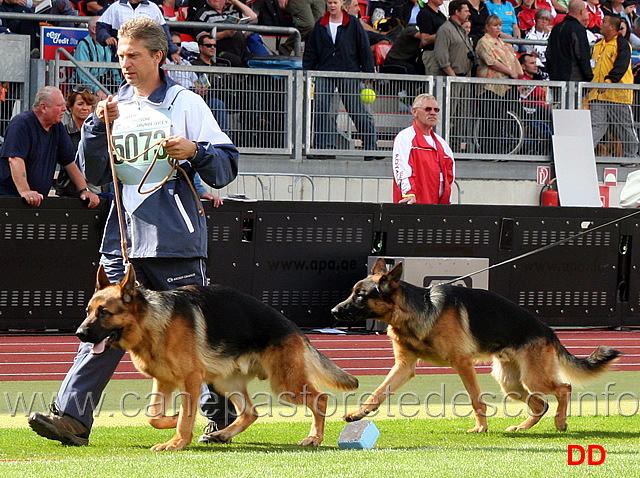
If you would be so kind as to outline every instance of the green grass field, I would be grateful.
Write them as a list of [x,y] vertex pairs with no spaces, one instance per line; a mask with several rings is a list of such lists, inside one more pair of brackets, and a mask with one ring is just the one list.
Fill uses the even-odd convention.
[[[319,449],[300,448],[295,444],[308,433],[311,418],[303,411],[280,405],[268,394],[265,383],[256,383],[250,392],[262,417],[229,445],[201,445],[194,443],[182,452],[150,452],[150,446],[172,437],[172,430],[156,430],[146,424],[144,416],[145,396],[150,390],[150,380],[114,380],[108,386],[91,437],[89,447],[65,447],[37,436],[25,425],[28,410],[42,411],[59,386],[59,382],[0,382],[3,397],[0,401],[0,471],[4,477],[51,476],[160,476],[309,477],[486,476],[557,477],[586,475],[603,476],[640,476],[640,421],[638,411],[640,393],[639,374],[634,372],[611,373],[581,389],[574,387],[567,433],[556,432],[553,424],[554,400],[549,414],[531,431],[507,434],[504,429],[525,419],[521,404],[513,401],[504,406],[497,386],[488,374],[479,376],[489,407],[489,433],[467,434],[473,423],[467,398],[459,394],[464,389],[456,375],[419,376],[409,383],[372,417],[381,433],[374,450],[339,450],[337,439],[344,425],[340,418],[344,411],[355,409],[360,394],[373,390],[383,377],[361,377],[361,388],[352,397],[339,394],[331,400],[325,440]],[[601,445],[607,454],[604,463],[598,466],[568,466],[568,445]],[[200,416],[194,433],[200,433],[206,421]]]

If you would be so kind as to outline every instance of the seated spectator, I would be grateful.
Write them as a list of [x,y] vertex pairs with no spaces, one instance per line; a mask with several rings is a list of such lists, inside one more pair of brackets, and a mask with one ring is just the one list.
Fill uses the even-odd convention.
[[[211,24],[222,23],[235,23],[242,18],[248,18],[248,22],[254,22],[258,19],[254,11],[240,0],[232,0],[228,3],[224,0],[207,0],[207,4],[200,9],[196,14],[194,20]],[[249,50],[245,36],[243,32],[235,30],[217,30],[216,35],[217,49],[220,56],[224,55],[227,59],[231,61],[231,65],[235,67],[246,67],[249,56]]]
[[359,20],[369,39],[369,44],[372,46],[379,43],[391,43],[387,37],[382,33],[376,30],[368,23],[361,18],[361,13],[359,0],[346,0],[344,6],[345,11],[349,14],[359,19]]
[[521,37],[525,37],[528,32],[534,27],[535,21],[535,15],[538,9],[537,4],[537,0],[522,0],[522,2],[515,10],[520,31]]
[[[168,70],[165,72],[177,83],[189,89],[194,89],[194,85],[197,81],[198,75],[192,71]],[[178,53],[181,57],[181,66],[192,66],[191,62],[183,56],[182,40],[181,35],[176,32],[172,32],[171,35],[174,43],[178,49]],[[167,58],[166,60],[166,64],[171,65],[176,65],[171,59]]]
[[90,0],[85,3],[85,13],[92,16],[95,15],[101,15],[106,9],[109,6],[115,1],[113,0]]
[[[113,62],[113,55],[110,47],[102,45],[96,41],[97,25],[98,17],[94,16],[89,19],[88,26],[89,35],[81,39],[78,43],[74,51],[74,58],[82,62]],[[92,75],[104,86],[112,91],[116,90],[119,85],[122,81],[122,77],[119,68],[110,68],[88,67],[88,71]],[[79,69],[76,70],[77,76],[77,81],[79,84],[88,85],[92,92],[97,95],[99,99],[105,99],[106,95],[88,76]]]
[[[63,117],[62,122],[70,138],[76,154],[81,137],[81,130],[83,122],[93,111],[98,99],[88,88],[82,87],[75,87],[68,94],[66,100],[66,110]],[[63,197],[80,197],[80,194],[65,168],[60,168],[58,175],[54,183],[54,187],[57,195]],[[102,188],[91,184],[87,182],[87,187],[93,192],[97,194],[102,192]]]
[[552,26],[559,22],[563,20],[568,8],[563,7],[557,0],[537,0],[537,5],[539,9],[542,8],[547,9],[551,14],[553,19]]
[[[547,88],[539,86],[523,86],[518,88],[520,95],[520,100],[523,105],[531,108],[536,107],[549,108],[547,101]],[[523,74],[520,79],[529,81],[530,80],[540,81],[545,80],[549,80],[548,74],[539,70],[535,56],[527,53],[520,55],[519,61],[523,70]]]
[[498,16],[502,22],[502,27],[500,35],[502,37],[509,36],[507,37],[521,38],[521,36],[515,9],[509,1],[505,0],[486,0],[487,9],[489,14]]
[[411,74],[419,74],[423,73],[424,66],[422,62],[421,34],[417,25],[413,24],[404,28],[393,44],[380,68],[380,72]]
[[97,28],[96,37],[98,42],[103,45],[108,45],[115,50],[117,43],[117,31],[124,22],[129,19],[138,16],[145,16],[154,20],[162,26],[166,33],[169,45],[168,55],[175,63],[179,64],[181,60],[177,52],[177,47],[173,44],[169,30],[160,7],[156,4],[147,0],[119,0],[108,7],[100,17],[97,23]]
[[96,207],[100,201],[97,195],[89,191],[85,178],[74,160],[75,156],[72,143],[61,121],[66,109],[64,97],[58,88],[48,86],[39,90],[35,97],[32,110],[21,113],[12,119],[6,131],[5,141],[0,150],[0,196],[13,196],[22,197],[29,206],[36,207],[40,205],[51,189],[57,164],[65,168],[82,199],[88,201],[88,208]]
[[586,0],[586,9],[588,13],[589,17],[589,21],[586,28],[595,34],[599,34],[602,21],[604,17],[604,13],[601,8],[600,4],[600,0]]
[[[194,83],[194,91],[202,96],[212,112],[222,131],[229,135],[229,124],[226,103],[217,96],[222,93],[227,96],[231,94],[229,80],[227,76],[212,72],[210,73],[200,73]],[[233,66],[225,54],[222,58],[217,56],[216,40],[209,33],[203,33],[198,36],[197,40],[199,49],[199,56],[190,63],[194,66]]]
[[[36,21],[12,19],[3,19],[3,25],[11,32],[17,34],[27,35],[30,37],[32,49],[39,49],[40,44],[39,35],[39,25]],[[13,13],[34,13],[33,9],[25,6],[25,0],[3,0],[0,4],[0,12]]]
[[[44,10],[38,13],[57,15],[67,15],[74,16],[79,15],[73,4],[68,0],[52,0],[52,7]],[[74,27],[76,23],[72,22],[50,22],[54,25],[64,27]]]
[[533,80],[540,81],[549,79],[548,74],[539,70],[535,56],[525,53],[520,56],[519,61],[522,67],[523,74],[520,79],[525,80],[525,86],[518,86],[520,105],[521,105],[520,116],[523,123],[526,141],[523,150],[525,154],[548,155],[551,151],[552,123],[552,115],[547,96],[547,87],[529,84]]
[[[526,34],[526,39],[537,40],[548,40],[551,30],[551,23],[553,19],[551,13],[545,9],[539,9],[536,13],[534,27]],[[546,68],[546,45],[527,45],[526,48],[527,53],[535,56],[539,68]]]
[[417,24],[417,17],[421,9],[428,2],[417,0],[401,0],[393,5],[391,9],[391,18],[400,20],[404,25]]
[[630,41],[630,36],[631,32],[629,24],[625,21],[622,21],[620,25],[620,36],[624,37],[629,43]]
[[630,25],[632,25],[636,17],[635,8],[635,4],[631,2],[628,3],[624,0],[603,0],[600,2],[601,8],[605,15],[619,16]]
[[[277,0],[278,6],[291,16],[293,22],[293,26],[299,31],[301,41],[306,42],[311,34],[317,21],[321,18],[325,11],[325,2],[322,0]],[[282,45],[280,45],[278,50],[280,54],[287,56],[291,54],[295,46],[295,37],[291,34]]]
[[634,47],[640,47],[640,17],[636,17],[632,26],[629,40],[630,44]]

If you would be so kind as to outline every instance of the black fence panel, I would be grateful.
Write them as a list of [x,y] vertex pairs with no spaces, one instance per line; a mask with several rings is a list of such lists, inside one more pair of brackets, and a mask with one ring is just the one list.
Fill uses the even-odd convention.
[[[504,248],[509,246],[509,237],[501,237],[501,217],[509,214],[503,213],[504,206],[427,205],[383,204],[381,223],[384,237],[382,253],[389,256],[422,257],[461,257],[488,258],[491,265],[510,257],[509,250]],[[505,275],[491,270],[489,274],[489,282],[492,289],[497,287],[504,288]]]
[[259,203],[247,203],[226,201],[222,207],[214,208],[211,202],[204,202],[208,231],[208,251],[207,274],[211,283],[218,283],[239,289],[246,293],[252,294],[253,258],[255,245],[253,237],[253,225],[255,221],[255,206]]
[[621,314],[623,326],[636,326],[640,324],[640,217],[637,216],[622,223],[620,229],[621,236],[620,245],[620,258],[619,265],[620,275],[619,288],[622,299]]
[[[620,224],[613,224],[604,228],[591,232],[505,266],[501,272],[508,275],[508,289],[496,290],[520,305],[532,311],[550,325],[565,326],[621,326],[619,286],[621,279],[619,246],[620,242]],[[514,208],[513,257],[517,256],[565,239],[607,223],[625,215],[626,211],[621,209],[591,208]]]
[[263,202],[256,205],[253,295],[276,308],[302,327],[324,327],[334,325],[335,319],[329,314],[332,307],[347,297],[354,283],[366,275],[367,256],[371,253],[372,241],[381,206],[374,204],[348,203],[319,203]]
[[100,243],[106,210],[106,203],[95,209],[87,209],[79,199],[46,199],[38,209],[27,206],[21,198],[3,198],[0,202],[0,262],[2,270],[0,277],[0,330],[36,330],[57,329],[74,330],[82,321],[87,303],[95,288]]
[[[619,209],[452,205],[448,206],[297,202],[227,202],[219,209],[206,202],[209,247],[208,274],[211,281],[236,287],[277,308],[302,327],[318,328],[335,325],[329,309],[348,296],[351,286],[366,275],[368,256],[484,258],[494,265],[622,217],[634,211]],[[76,199],[48,198],[40,208],[30,208],[20,199],[0,198],[0,330],[74,330],[83,318],[86,304],[93,291],[103,225],[107,210],[107,203],[91,211]],[[632,217],[547,250],[490,270],[488,287],[525,307],[553,326],[640,326],[640,219]]]
[[[555,208],[512,206],[419,206],[384,205],[381,222],[386,236],[383,251],[388,256],[461,257],[488,258],[491,266],[497,264],[625,216],[629,210],[609,208]],[[622,312],[625,305],[625,296],[620,296],[620,284],[631,284],[630,297],[636,301],[633,313],[640,312],[640,284],[640,276],[634,281],[625,274],[625,267],[638,262],[623,257],[620,252],[622,222],[582,236],[557,246],[490,270],[489,277],[490,289],[505,296],[534,313],[550,325],[563,326],[623,326]],[[637,273],[636,267],[631,267],[632,273]]]

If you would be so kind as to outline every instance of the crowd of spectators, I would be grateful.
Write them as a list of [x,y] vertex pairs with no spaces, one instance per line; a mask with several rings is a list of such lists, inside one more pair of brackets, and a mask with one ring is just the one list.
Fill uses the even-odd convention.
[[[308,39],[315,25],[326,11],[324,0],[49,0],[0,0],[0,12],[49,13],[54,14],[99,16],[97,27],[97,41],[103,45],[115,46],[114,33],[124,19],[139,15],[151,16],[168,29],[180,33],[183,40],[195,42],[198,34],[205,32],[215,35],[218,56],[226,55],[232,66],[247,66],[247,60],[253,56],[264,56],[278,54],[289,55],[293,51],[291,38],[272,49],[267,48],[258,34],[246,31],[215,29],[217,23],[250,23],[294,27],[299,29],[303,43]],[[387,0],[372,2],[368,0],[349,0],[344,7],[349,14],[357,17],[367,34],[372,49],[380,45],[388,45],[381,57],[374,51],[378,70],[416,74],[434,71],[433,56],[438,31],[451,17],[450,7],[451,0]],[[486,22],[489,15],[496,15],[501,21],[500,39],[517,38],[536,40],[547,40],[551,31],[564,20],[569,12],[570,0],[467,0],[470,36],[474,49],[486,32]],[[622,35],[633,45],[640,45],[640,24],[637,0],[586,0],[577,20],[588,32],[588,43],[592,44],[602,37],[600,27],[605,15],[619,16],[622,20]],[[0,32],[29,34],[34,48],[39,46],[37,21],[0,20]],[[515,48],[515,54],[526,53],[534,55],[541,70],[546,70],[547,59],[544,45]],[[200,30],[179,26],[180,20],[198,21],[212,25]],[[170,55],[177,50],[170,36]],[[74,25],[70,21],[60,25]],[[50,5],[46,8],[39,9],[41,5]],[[468,74],[476,74],[476,68]]]
[[[349,0],[341,4],[347,18],[355,18],[358,22],[348,28],[363,33],[371,50],[375,70],[380,72],[493,78],[592,81],[597,58],[592,58],[591,49],[603,38],[602,25],[607,15],[619,18],[620,29],[614,36],[619,51],[640,45],[640,8],[634,0],[407,0]],[[215,28],[225,23],[248,23],[294,27],[299,30],[306,52],[305,68],[327,69],[315,61],[309,60],[309,55],[344,53],[345,57],[331,63],[334,71],[368,71],[361,63],[356,70],[350,67],[357,55],[362,56],[359,44],[334,44],[324,51],[313,34],[322,23],[327,7],[324,0],[43,0],[52,4],[41,12],[48,13],[96,15],[89,24],[90,35],[80,51],[104,60],[116,42],[114,33],[122,22],[135,15],[153,16],[165,28],[169,41],[170,63],[246,67],[251,58],[293,54],[292,37],[269,49],[256,32]],[[227,109],[242,102],[229,93],[220,75],[203,75],[199,78],[177,78],[180,72],[174,72],[178,81],[200,90],[225,131],[227,127]],[[604,82],[625,83],[635,78],[631,71],[632,55],[621,54],[611,75],[602,75]],[[37,48],[37,23],[29,21],[5,20],[0,25],[0,33],[28,33],[32,38],[32,46]],[[0,12],[34,12],[43,4],[42,0],[0,0]],[[371,115],[354,104],[352,118],[365,120],[365,139],[375,139],[375,132],[370,131]],[[503,98],[516,92],[507,85],[485,85],[485,94]],[[180,20],[197,21],[207,25],[201,30],[180,26]],[[511,43],[510,39],[546,40],[548,45]],[[265,118],[247,117],[245,122],[248,129]],[[78,84],[90,85],[86,78],[78,74]],[[179,47],[182,43],[194,45],[191,50]],[[105,73],[95,69],[94,76],[101,77]],[[341,89],[330,84],[332,92]],[[257,105],[245,105],[249,111]],[[198,79],[205,80],[204,89]],[[344,20],[345,28],[352,23]]]

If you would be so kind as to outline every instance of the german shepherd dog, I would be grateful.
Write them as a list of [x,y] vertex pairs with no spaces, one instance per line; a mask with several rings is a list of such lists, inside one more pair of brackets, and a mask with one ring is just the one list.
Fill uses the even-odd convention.
[[526,403],[532,412],[520,425],[508,427],[507,431],[528,429],[535,425],[548,409],[548,404],[539,394],[554,395],[558,402],[555,425],[559,431],[565,431],[568,400],[570,399],[571,385],[560,381],[560,377],[577,382],[592,378],[606,371],[609,365],[621,355],[619,351],[603,346],[598,347],[588,358],[577,358],[567,351],[551,328],[520,306],[490,291],[447,285],[437,285],[430,288],[418,287],[400,280],[402,273],[402,262],[387,272],[385,261],[380,257],[373,267],[369,276],[355,284],[350,296],[331,310],[336,318],[345,321],[375,319],[388,323],[387,333],[392,340],[395,364],[383,382],[362,405],[360,409],[345,416],[347,422],[360,420],[379,407],[388,393],[396,391],[414,376],[416,364],[419,359],[435,364],[452,367],[459,375],[470,397],[475,417],[475,427],[468,432],[487,432],[486,405],[481,399],[481,392],[474,367],[474,361],[491,358],[493,362],[493,375],[506,395]]
[[[212,384],[219,393],[226,394],[236,409],[237,419],[227,427],[213,434],[213,441],[227,443],[258,419],[247,391],[247,384],[252,378],[269,379],[274,392],[288,402],[307,405],[314,416],[309,436],[299,443],[304,446],[319,446],[323,439],[327,396],[315,388],[319,384],[344,391],[358,389],[358,380],[338,367],[328,358],[315,349],[297,326],[277,311],[255,298],[234,289],[217,285],[207,286],[185,286],[169,291],[151,291],[136,285],[134,268],[129,266],[122,281],[111,285],[101,265],[98,270],[96,291],[89,302],[86,318],[75,333],[82,341],[94,344],[94,352],[102,352],[111,345],[129,351],[135,366],[142,373],[153,378],[153,392],[149,410],[149,424],[160,429],[177,428],[175,436],[165,443],[156,444],[151,450],[181,450],[192,441],[197,405],[202,383]],[[166,416],[165,404],[177,388],[181,393],[181,404],[178,416]]]

